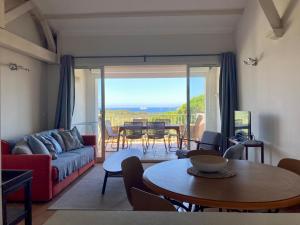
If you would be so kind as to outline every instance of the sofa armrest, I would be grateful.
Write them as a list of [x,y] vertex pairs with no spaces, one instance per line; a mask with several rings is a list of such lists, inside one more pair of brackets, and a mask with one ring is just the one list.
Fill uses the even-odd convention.
[[84,141],[84,145],[89,146],[96,146],[97,144],[97,140],[96,135],[82,135],[83,141]]
[[[2,155],[2,166],[1,164],[2,169],[28,170],[32,170],[33,175],[32,186],[32,197],[34,201],[46,201],[52,198],[52,181],[51,156],[49,155],[42,155],[36,154],[34,155]],[[16,200],[21,200],[22,195],[19,195],[14,198]]]

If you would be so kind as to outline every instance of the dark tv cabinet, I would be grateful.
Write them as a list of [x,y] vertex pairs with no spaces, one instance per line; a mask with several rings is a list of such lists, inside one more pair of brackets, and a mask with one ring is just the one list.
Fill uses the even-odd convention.
[[[2,190],[2,213],[3,225],[14,225],[20,222],[25,218],[25,225],[32,225],[32,210],[31,191],[32,175],[32,171],[28,170],[1,170],[2,180],[1,184]],[[7,199],[9,194],[17,191],[24,188],[24,208],[15,208],[7,206]]]

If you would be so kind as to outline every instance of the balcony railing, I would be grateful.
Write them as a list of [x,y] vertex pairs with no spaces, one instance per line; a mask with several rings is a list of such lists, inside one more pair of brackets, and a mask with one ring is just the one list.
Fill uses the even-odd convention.
[[[166,119],[170,120],[171,125],[172,124],[185,125],[186,123],[186,118],[187,120],[186,114],[170,113],[166,114],[154,113],[149,113],[144,115],[132,113],[123,113],[121,112],[117,114],[115,113],[106,113],[106,115],[105,119],[110,121],[113,127],[118,127],[124,124],[124,122],[129,122],[134,120],[132,119],[145,119],[150,122],[158,120],[162,120]],[[191,124],[195,123],[196,119],[199,114],[191,114]]]

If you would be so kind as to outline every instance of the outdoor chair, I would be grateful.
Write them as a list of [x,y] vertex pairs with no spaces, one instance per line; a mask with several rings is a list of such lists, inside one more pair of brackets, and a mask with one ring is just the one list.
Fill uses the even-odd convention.
[[166,133],[165,132],[165,122],[148,122],[147,125],[147,138],[146,147],[149,148],[150,144],[150,140],[153,140],[152,148],[154,147],[155,143],[155,141],[160,139],[163,140],[166,152],[168,151],[165,138]]
[[148,119],[139,118],[135,118],[134,117],[133,122],[142,122],[143,126],[146,126],[148,121]]
[[[221,155],[220,154],[221,134],[217,132],[208,131],[204,131],[204,132],[200,141],[199,140],[195,140],[189,139],[188,141],[197,143],[196,144],[196,150],[207,151],[205,154]],[[184,150],[181,148],[180,149],[176,151],[178,158],[185,158],[189,157],[186,155],[191,151],[189,150]],[[182,146],[182,139],[180,143],[180,147],[183,147]]]
[[129,139],[130,141],[130,145],[132,145],[132,141],[140,139],[142,142],[142,146],[144,153],[146,149],[144,142],[143,124],[142,122],[124,122],[124,134],[123,134],[125,139],[123,139],[123,144],[125,140],[127,142],[127,146],[129,146],[128,141]]
[[114,146],[116,147],[113,146],[114,142],[115,139],[116,142],[115,143],[117,144],[118,133],[115,133],[112,128],[111,123],[111,121],[109,120],[105,120],[105,133],[106,131],[105,147],[106,151],[108,151],[106,147],[109,142],[111,143],[111,147],[112,149],[116,149],[118,147]]
[[134,212],[135,211],[176,211],[176,208],[168,201],[159,196],[152,194],[136,188],[132,186],[131,191],[131,199]]
[[[168,143],[168,148],[170,152],[171,150],[171,148],[177,148],[172,146],[172,139],[175,138],[176,140],[176,144],[178,149],[179,147],[179,138],[177,132],[175,133],[171,131],[173,130],[166,130],[165,133],[167,137]],[[165,125],[169,125],[171,124],[171,120],[169,119],[156,119],[155,122],[165,122]]]
[[[202,136],[204,132],[205,126],[205,118],[203,114],[198,114],[197,118],[196,119],[195,123],[192,127],[191,125],[190,139],[192,140],[196,140],[200,141]],[[185,126],[183,133],[182,137],[181,135],[179,142],[180,140],[179,148],[182,149],[184,143],[186,147],[188,144],[187,130],[187,126]],[[191,144],[190,142],[189,144]]]

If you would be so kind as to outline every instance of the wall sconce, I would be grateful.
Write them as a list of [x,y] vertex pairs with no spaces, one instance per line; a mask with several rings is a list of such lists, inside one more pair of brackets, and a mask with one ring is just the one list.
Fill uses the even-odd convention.
[[256,66],[257,66],[258,62],[257,58],[248,58],[248,59],[243,61],[245,65]]

